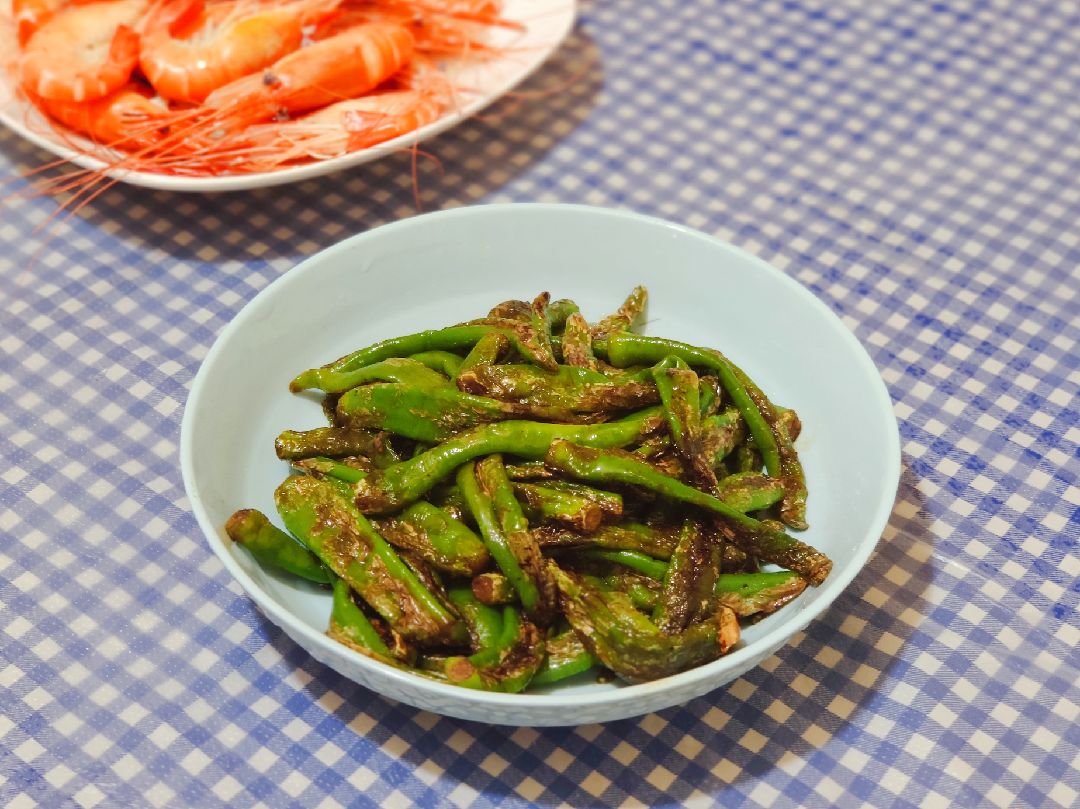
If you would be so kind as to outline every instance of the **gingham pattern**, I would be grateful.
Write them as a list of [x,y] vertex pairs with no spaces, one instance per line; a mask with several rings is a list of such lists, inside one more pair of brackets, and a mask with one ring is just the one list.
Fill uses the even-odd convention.
[[[214,337],[248,299],[299,259],[353,232],[414,213],[408,155],[296,187],[202,198],[115,187],[72,218],[38,230],[57,208],[51,200],[11,198],[0,206],[0,448],[0,804],[8,807],[487,806],[1074,806],[1080,804],[1079,464],[1080,288],[1080,4],[1071,0],[904,2],[740,2],[586,2],[572,39],[524,88],[546,94],[507,102],[428,145],[443,167],[421,160],[418,177],[425,210],[489,201],[564,201],[630,208],[695,226],[759,254],[814,290],[866,344],[890,388],[902,432],[905,469],[893,516],[877,553],[844,595],[788,647],[728,687],[678,709],[602,726],[541,730],[477,726],[389,703],[318,665],[257,614],[204,544],[184,499],[177,460],[178,423],[189,384]],[[0,136],[0,168],[10,195],[45,155],[7,134]]]

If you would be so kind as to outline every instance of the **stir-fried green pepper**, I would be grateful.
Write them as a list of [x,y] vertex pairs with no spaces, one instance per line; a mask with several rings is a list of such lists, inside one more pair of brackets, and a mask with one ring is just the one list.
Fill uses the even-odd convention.
[[572,425],[550,424],[528,421],[508,421],[482,426],[461,434],[414,458],[373,473],[356,485],[355,496],[357,506],[364,513],[387,513],[398,509],[417,499],[465,462],[486,455],[503,452],[534,459],[543,458],[554,439],[567,439],[584,446],[617,447],[629,445],[658,427],[658,410],[650,407],[618,421],[595,425]]
[[531,483],[515,483],[513,492],[522,500],[532,520],[551,520],[566,524],[580,531],[589,532],[595,531],[600,525],[604,517],[604,510],[594,501],[573,492]]
[[563,611],[586,647],[602,664],[630,682],[642,682],[668,676],[716,659],[738,641],[739,629],[735,613],[721,605],[705,619],[680,633],[666,634],[635,608],[625,593],[603,589],[589,582],[587,578],[555,567]]
[[491,560],[483,541],[466,525],[444,510],[426,501],[417,501],[392,518],[380,519],[373,521],[379,533],[393,545],[413,553],[439,570],[458,575],[474,575],[484,570]]
[[565,412],[578,414],[607,413],[638,408],[656,403],[660,400],[655,386],[646,382],[634,380],[614,381],[600,373],[587,368],[562,365],[553,372],[527,365],[496,365],[486,364],[464,369],[457,376],[457,385],[461,390],[523,407],[546,408],[555,413]]
[[662,590],[652,616],[654,622],[665,634],[676,634],[684,630],[696,619],[705,615],[713,604],[712,591],[720,569],[722,546],[715,536],[695,520],[687,519],[683,524],[679,541],[674,550],[664,575]]
[[566,319],[565,329],[561,339],[561,350],[563,362],[568,366],[585,368],[594,371],[598,371],[598,364],[592,349],[592,336],[588,323],[579,312],[575,312]]
[[[591,325],[572,300],[554,300],[544,291],[531,300],[506,300],[476,320],[378,342],[294,377],[291,390],[321,389],[328,427],[280,432],[274,448],[297,471],[274,492],[278,511],[295,540],[253,509],[239,511],[228,521],[226,532],[262,563],[333,587],[329,636],[376,660],[462,687],[511,693],[552,684],[600,665],[631,683],[655,679],[707,662],[731,649],[738,639],[738,619],[773,612],[828,575],[830,560],[784,530],[805,527],[806,482],[795,446],[802,425],[794,411],[775,405],[747,374],[716,350],[633,333],[647,307],[647,291],[637,286],[615,312]],[[773,563],[787,570],[761,572],[760,563]]]
[[275,492],[276,505],[287,527],[336,574],[345,580],[396,630],[407,638],[431,642],[450,642],[463,637],[464,627],[435,594],[425,587],[391,547],[331,482],[303,476],[293,476],[285,480]]
[[592,482],[634,484],[643,486],[667,497],[702,508],[724,517],[730,529],[730,538],[749,553],[763,560],[800,573],[813,585],[820,584],[829,573],[832,563],[824,554],[783,532],[769,527],[727,505],[715,496],[702,492],[657,471],[644,462],[625,456],[577,445],[565,440],[557,440],[552,443],[545,460],[548,465],[572,476]]
[[333,583],[332,610],[327,634],[334,639],[367,655],[389,662],[395,657],[377,630],[359,606],[354,602],[351,588],[345,580],[335,576]]
[[284,571],[319,584],[330,584],[331,575],[326,566],[306,547],[291,536],[274,526],[265,515],[255,509],[243,509],[234,513],[226,523],[225,530],[231,540],[247,549],[257,561],[268,567]]
[[538,627],[520,614],[519,610],[512,606],[503,607],[502,630],[497,642],[468,657],[451,657],[444,663],[444,673],[448,682],[465,688],[512,693],[523,691],[543,662],[545,645],[543,635]]
[[[348,427],[323,427],[305,431],[286,430],[279,434],[275,441],[275,450],[278,457],[284,460],[297,460],[320,456],[335,458],[350,456],[363,456],[374,459],[384,458],[389,451],[384,433]],[[401,460],[394,456],[391,461]]]
[[542,663],[530,682],[530,686],[543,686],[552,684],[589,670],[597,664],[596,658],[588,651],[577,632],[572,629],[568,629],[546,641],[546,653]]

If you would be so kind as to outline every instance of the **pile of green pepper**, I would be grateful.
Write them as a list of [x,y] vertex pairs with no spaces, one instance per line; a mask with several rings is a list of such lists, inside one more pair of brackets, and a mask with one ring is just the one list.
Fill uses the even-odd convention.
[[286,533],[254,509],[239,510],[225,525],[229,536],[267,566],[333,589],[329,635],[365,655],[458,686],[507,692],[553,683],[596,667],[633,683],[661,678],[713,660],[737,644],[740,620],[754,620],[779,608],[829,575],[831,560],[786,531],[806,529],[806,483],[794,444],[801,426],[794,411],[775,405],[746,374],[716,350],[634,333],[646,309],[647,292],[639,286],[615,313],[592,325],[569,300],[505,301],[476,321],[379,342],[294,378],[290,389],[323,391],[328,427],[280,433],[275,450],[294,472],[275,491],[275,503]]

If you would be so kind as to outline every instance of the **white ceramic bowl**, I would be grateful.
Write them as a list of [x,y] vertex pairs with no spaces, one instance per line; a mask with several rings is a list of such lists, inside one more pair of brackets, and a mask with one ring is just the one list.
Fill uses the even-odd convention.
[[[184,416],[181,439],[182,471],[191,506],[213,549],[266,616],[323,664],[387,697],[440,713],[485,722],[520,725],[568,725],[626,718],[682,703],[729,682],[763,660],[821,613],[850,582],[871,554],[891,512],[900,473],[899,436],[889,396],[870,358],[840,321],[807,290],[766,263],[730,245],[683,227],[627,212],[577,206],[525,204],[471,207],[419,216],[359,234],[313,256],[261,291],[222,332],[195,378]],[[720,348],[777,402],[797,409],[805,426],[797,444],[808,476],[810,530],[800,535],[835,560],[828,581],[744,632],[739,648],[717,661],[663,680],[633,686],[579,679],[536,693],[510,695],[479,692],[438,683],[377,663],[326,638],[330,599],[324,592],[267,573],[227,540],[222,527],[233,510],[250,506],[275,516],[272,493],[288,469],[274,454],[273,439],[284,428],[308,429],[325,424],[316,398],[287,392],[293,375],[378,340],[481,316],[495,303],[512,297],[530,299],[543,290],[576,300],[591,321],[613,310],[635,284],[645,284],[651,293],[646,333]]]

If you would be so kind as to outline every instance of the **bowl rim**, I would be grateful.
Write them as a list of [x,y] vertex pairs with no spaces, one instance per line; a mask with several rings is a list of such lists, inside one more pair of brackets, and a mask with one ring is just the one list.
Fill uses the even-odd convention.
[[[624,209],[565,203],[492,203],[439,210],[389,222],[345,238],[299,261],[248,300],[218,334],[195,374],[184,407],[180,433],[180,468],[191,510],[210,545],[227,570],[266,616],[294,639],[298,636],[334,655],[345,654],[375,678],[389,678],[407,689],[420,689],[438,697],[488,708],[549,709],[611,706],[640,699],[658,691],[699,687],[706,681],[716,680],[716,688],[724,684],[724,671],[740,672],[742,665],[763,650],[777,650],[825,611],[861,571],[879,542],[893,510],[901,476],[901,448],[899,430],[888,389],[868,352],[842,320],[808,288],[771,264],[741,248],[699,230],[661,218]],[[282,291],[334,256],[398,231],[425,227],[432,222],[452,222],[456,219],[520,214],[612,217],[672,231],[684,237],[703,240],[727,251],[790,287],[800,304],[816,309],[826,324],[846,342],[859,363],[860,375],[870,380],[874,395],[871,404],[890,428],[883,467],[891,471],[882,486],[882,497],[871,519],[872,529],[840,567],[818,588],[819,596],[811,603],[755,640],[709,663],[650,682],[624,685],[594,694],[548,692],[509,694],[468,689],[435,681],[383,663],[341,645],[296,617],[265,592],[235,559],[206,511],[194,474],[193,426],[203,392],[204,381],[234,335],[252,317],[260,302]]]

